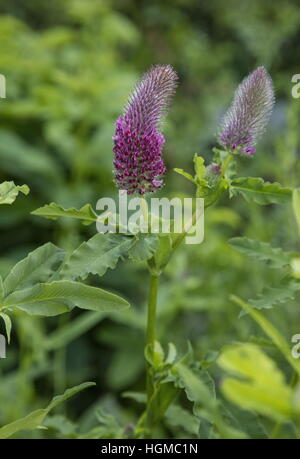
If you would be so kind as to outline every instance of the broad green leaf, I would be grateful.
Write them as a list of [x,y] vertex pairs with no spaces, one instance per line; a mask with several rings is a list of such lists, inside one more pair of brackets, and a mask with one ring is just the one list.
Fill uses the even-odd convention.
[[299,233],[300,231],[300,188],[298,188],[293,190],[293,194],[292,198],[294,214],[298,225]]
[[28,186],[24,184],[25,185],[19,186],[15,185],[13,181],[9,181],[11,182],[4,182],[0,184],[0,204],[12,204],[15,200],[19,193],[20,192],[26,195],[28,195],[29,191],[30,191]]
[[32,252],[24,259],[17,263],[12,269],[4,281],[4,288],[6,297],[12,292],[22,287],[39,282],[46,282],[57,266],[64,258],[64,251],[60,249],[51,243],[46,243],[46,244],[38,248]]
[[98,233],[87,241],[82,243],[71,255],[64,265],[60,274],[62,278],[75,279],[80,277],[84,279],[90,274],[96,274],[100,276],[104,275],[108,268],[114,269],[118,261],[127,255],[129,249],[133,243],[133,238],[124,236],[119,234],[106,234]]
[[249,256],[257,259],[263,261],[268,261],[270,267],[275,268],[280,268],[290,264],[291,256],[288,252],[284,252],[281,248],[273,248],[270,244],[258,241],[254,239],[250,239],[246,237],[237,237],[235,238],[231,238],[229,242],[232,247],[241,252]]
[[49,204],[37,209],[31,213],[34,215],[40,216],[46,218],[55,220],[60,217],[67,217],[71,218],[80,219],[84,225],[89,225],[97,221],[97,215],[92,208],[90,204],[86,204],[80,210],[73,208],[65,209],[61,206],[53,202]]
[[284,187],[278,183],[274,182],[275,183],[266,182],[265,183],[263,179],[255,177],[242,177],[233,180],[230,185],[229,191],[231,196],[235,196],[240,194],[249,202],[253,201],[259,204],[263,205],[273,203],[285,203],[289,202],[292,194],[292,190],[290,188]]
[[[68,309],[73,306],[85,309],[99,311],[113,311],[123,309],[129,307],[129,303],[120,297],[104,290],[86,285],[79,282],[67,281],[54,281],[50,283],[41,283],[29,288],[14,292],[4,299],[3,308],[15,306],[31,313],[35,313],[39,314],[42,312],[34,312],[34,306],[37,305],[37,311],[41,311],[41,308],[45,301],[45,309],[44,313],[51,309],[51,302],[54,301],[54,308],[59,307],[61,305]],[[49,313],[45,315],[51,315]]]
[[0,312],[0,317],[3,319],[5,326],[8,342],[9,343],[10,343],[10,339],[12,326],[11,320],[9,316],[7,314],[3,313]]
[[4,439],[10,437],[16,433],[21,430],[33,430],[40,427],[48,413],[54,408],[61,403],[65,401],[79,392],[87,388],[96,385],[92,382],[87,382],[80,385],[74,387],[65,391],[62,395],[54,397],[48,406],[44,409],[40,409],[36,410],[24,417],[18,420],[4,426],[0,430],[0,439]]
[[197,183],[193,176],[182,169],[180,168],[174,168],[174,171],[180,175],[184,176],[187,179],[195,184]]
[[142,234],[140,233],[136,235],[135,239],[131,245],[128,252],[128,256],[132,259],[138,261],[142,261],[150,259],[153,255],[158,246],[159,242],[158,236],[154,234]]
[[256,346],[252,344],[243,344],[225,348],[218,359],[218,363],[223,369],[239,378],[225,378],[222,385],[223,392],[228,399],[239,406],[244,409],[254,410],[261,414],[271,418],[278,422],[282,422],[289,419],[293,415],[292,398],[292,390],[286,383],[283,375],[272,360]]
[[230,299],[238,305],[250,315],[272,341],[290,364],[295,371],[300,377],[300,362],[292,357],[290,348],[284,337],[260,312],[253,308],[242,300],[234,295],[231,295]]

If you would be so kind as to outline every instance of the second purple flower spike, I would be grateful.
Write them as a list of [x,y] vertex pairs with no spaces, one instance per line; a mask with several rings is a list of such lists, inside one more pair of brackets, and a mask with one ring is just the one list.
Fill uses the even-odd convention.
[[256,152],[255,145],[258,138],[264,131],[267,124],[270,118],[275,100],[274,95],[272,80],[270,76],[264,67],[259,67],[243,80],[236,90],[232,104],[223,118],[220,125],[219,139],[222,145],[229,151],[242,153],[250,155]]
[[158,190],[163,185],[162,177],[166,170],[162,156],[162,150],[165,140],[163,135],[159,130],[159,125],[168,107],[177,85],[177,74],[169,64],[162,66],[154,66],[143,76],[142,80],[138,83],[129,99],[124,114],[117,119],[115,136],[113,137],[114,145],[114,155],[115,181],[119,189],[126,190],[128,194],[137,193],[141,195]]

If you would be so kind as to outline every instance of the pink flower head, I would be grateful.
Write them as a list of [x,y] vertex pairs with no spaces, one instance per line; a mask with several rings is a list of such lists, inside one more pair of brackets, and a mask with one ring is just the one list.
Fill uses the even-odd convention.
[[177,85],[177,74],[169,64],[161,66],[153,66],[143,77],[134,90],[125,108],[125,113],[117,119],[115,136],[113,137],[114,145],[114,163],[115,181],[119,189],[126,190],[128,194],[137,193],[141,195],[158,190],[163,184],[161,177],[165,174],[166,170],[162,155],[162,151],[165,140],[163,135],[159,130],[159,125],[166,112]]

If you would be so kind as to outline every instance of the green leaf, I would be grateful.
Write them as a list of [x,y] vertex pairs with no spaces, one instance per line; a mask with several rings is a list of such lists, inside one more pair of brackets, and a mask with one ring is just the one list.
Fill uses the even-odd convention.
[[199,420],[188,411],[184,409],[178,405],[172,404],[167,410],[165,416],[166,416],[166,420],[169,425],[173,427],[179,427],[181,431],[182,429],[186,432],[195,436],[197,436],[199,428],[199,424],[200,424]]
[[9,343],[10,343],[10,339],[11,333],[12,325],[10,317],[6,314],[4,313],[0,313],[0,318],[1,316],[3,320],[5,325],[6,331],[8,342]]
[[249,305],[235,295],[231,295],[230,299],[238,305],[249,314],[265,333],[272,341],[279,350],[294,369],[300,377],[300,362],[293,358],[288,344],[283,336],[261,313],[254,309]]
[[86,204],[80,210],[73,208],[65,209],[61,206],[53,202],[49,204],[37,209],[31,213],[34,215],[40,216],[46,218],[55,220],[60,217],[67,217],[71,218],[80,219],[84,225],[89,225],[97,221],[97,215],[92,208],[90,204]]
[[71,255],[64,265],[60,274],[62,278],[75,279],[80,277],[84,279],[90,274],[96,274],[100,276],[104,275],[108,268],[113,269],[116,267],[118,261],[128,254],[129,249],[133,243],[133,238],[124,236],[119,234],[106,234],[98,233],[87,241],[82,243]]
[[232,402],[244,409],[254,410],[261,414],[271,418],[278,422],[282,422],[289,419],[293,415],[292,398],[292,389],[285,383],[284,376],[271,359],[262,351],[256,346],[252,344],[243,344],[229,347],[222,352],[218,360],[219,366],[228,372],[233,374],[240,379],[230,378],[225,378],[222,385],[222,389],[226,397]]
[[284,187],[278,183],[274,182],[275,183],[265,182],[262,178],[252,177],[242,177],[233,180],[230,185],[229,191],[231,196],[235,196],[240,194],[249,202],[253,201],[259,204],[263,205],[273,203],[286,203],[289,201],[292,194],[292,190],[290,188]]
[[146,404],[147,400],[147,397],[145,393],[144,392],[126,391],[122,393],[122,397],[127,398],[128,398],[137,402],[138,403],[142,404]]
[[46,244],[38,248],[32,252],[24,259],[17,263],[12,269],[4,281],[4,286],[5,296],[16,290],[29,284],[33,284],[37,282],[43,282],[47,280],[53,272],[59,262],[60,263],[64,257],[64,251],[60,249],[51,243],[46,243]]
[[19,186],[15,185],[13,181],[8,181],[0,184],[0,204],[12,204],[15,200],[19,193],[20,192],[26,195],[28,195],[29,191],[30,191],[28,186],[24,184],[25,185]]
[[0,430],[0,439],[4,439],[10,437],[16,433],[21,430],[33,430],[40,427],[48,413],[54,408],[61,403],[65,401],[79,392],[87,388],[96,385],[92,382],[87,382],[80,385],[74,387],[65,391],[62,395],[54,397],[53,399],[45,409],[40,409],[36,410],[24,417],[18,420],[4,426]]
[[254,239],[250,239],[246,237],[237,237],[235,238],[231,238],[229,242],[232,247],[241,252],[249,256],[257,259],[263,261],[268,261],[270,267],[275,268],[280,268],[290,264],[291,257],[291,253],[285,252],[280,248],[273,248],[270,244],[258,241]]
[[194,167],[197,181],[200,182],[203,180],[206,172],[206,169],[204,163],[204,158],[195,154],[194,157]]
[[174,168],[174,171],[180,175],[184,176],[187,179],[195,184],[197,183],[196,181],[191,174],[187,173],[187,172],[180,168]]
[[[54,281],[50,283],[41,283],[29,288],[14,292],[4,299],[3,308],[14,306],[31,314],[35,314],[52,315],[52,308],[59,313],[66,311],[75,306],[84,309],[99,311],[113,311],[123,309],[129,307],[129,303],[120,297],[104,290],[86,285],[79,282],[67,281]],[[65,309],[60,311],[60,307]]]
[[152,257],[158,246],[159,242],[158,236],[154,234],[143,234],[139,233],[135,238],[129,249],[128,253],[128,257],[136,261],[142,261],[150,259]]
[[293,190],[293,194],[292,199],[294,214],[298,225],[299,233],[300,231],[300,188],[298,188]]
[[249,305],[257,309],[270,309],[275,305],[279,303],[284,303],[288,300],[294,299],[296,293],[300,288],[300,283],[292,280],[284,282],[280,285],[275,287],[268,287],[263,290],[263,292],[257,295],[257,298],[248,300]]

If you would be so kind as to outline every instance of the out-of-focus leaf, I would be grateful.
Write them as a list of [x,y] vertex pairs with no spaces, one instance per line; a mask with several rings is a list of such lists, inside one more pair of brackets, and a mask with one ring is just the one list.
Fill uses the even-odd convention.
[[285,421],[292,417],[293,412],[292,401],[292,390],[286,383],[282,374],[271,359],[255,345],[251,344],[243,344],[225,348],[218,359],[218,364],[225,370],[242,379],[230,378],[225,378],[222,385],[223,392],[229,400],[235,403],[244,409],[254,410],[279,422]]
[[288,344],[282,334],[265,318],[263,314],[253,308],[235,295],[231,295],[231,300],[233,301],[243,309],[250,314],[250,315],[272,341],[279,350],[294,369],[300,377],[300,362],[293,358]]
[[300,188],[298,188],[293,190],[293,194],[292,199],[294,214],[298,225],[299,233],[300,231]]
[[30,190],[28,186],[24,184],[25,185],[19,186],[15,185],[13,181],[9,181],[11,182],[4,182],[0,184],[0,204],[12,204],[15,200],[20,192],[24,194],[24,195],[28,195]]

